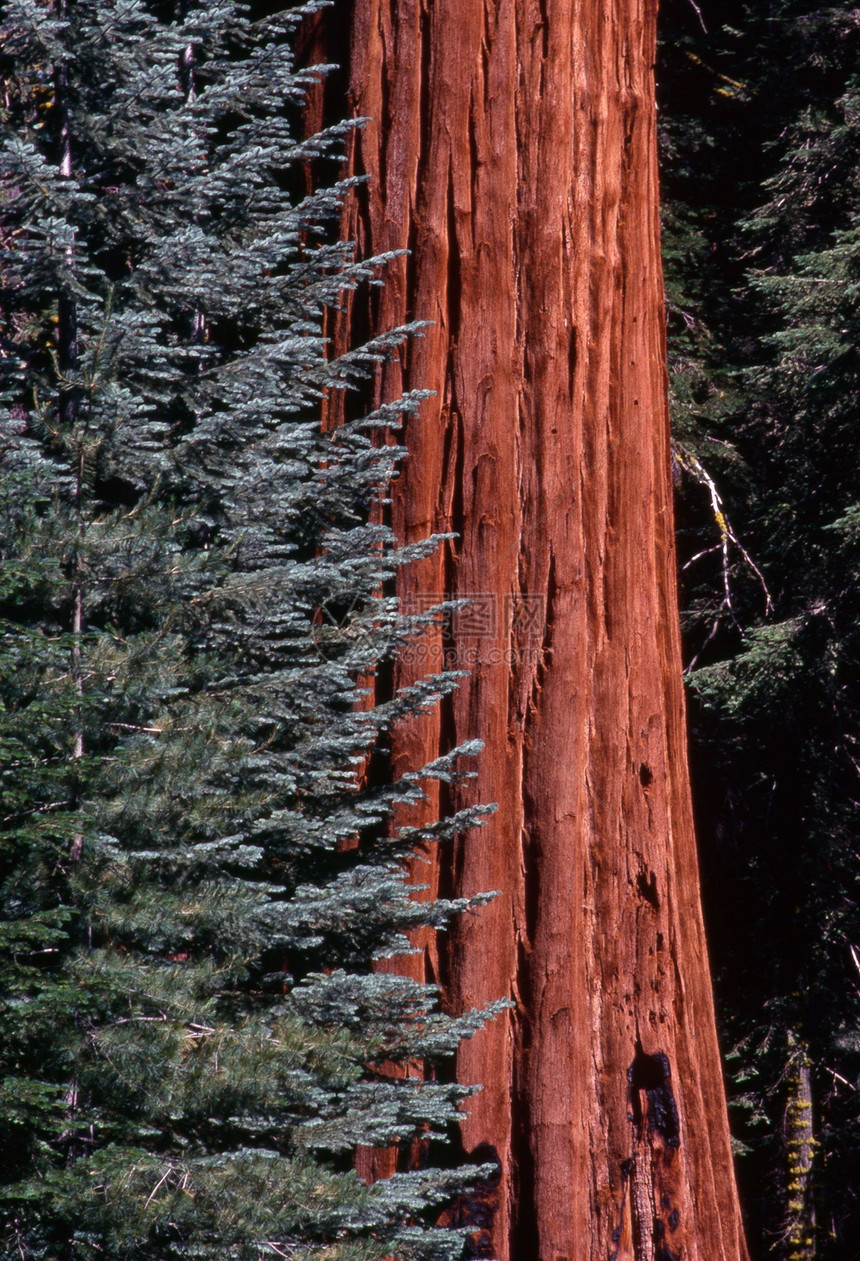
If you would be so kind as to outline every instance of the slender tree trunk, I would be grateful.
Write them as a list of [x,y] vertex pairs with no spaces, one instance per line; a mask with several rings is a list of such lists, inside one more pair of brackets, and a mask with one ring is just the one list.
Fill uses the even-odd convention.
[[787,1173],[786,1250],[787,1261],[814,1261],[816,1254],[815,1231],[815,1213],[813,1191],[813,1166],[816,1143],[814,1135],[811,1064],[806,1043],[792,1036],[790,1040],[791,1052],[788,1075],[788,1092],[784,1125]]
[[[57,333],[57,364],[62,380],[60,391],[59,420],[69,430],[77,418],[79,391],[67,383],[66,378],[74,373],[78,365],[78,339],[76,303],[72,297],[65,293],[58,296]],[[59,175],[65,179],[71,179],[73,174],[71,130],[68,95],[68,67],[61,62],[54,72],[54,107],[56,115]],[[65,0],[58,0],[54,6],[57,17],[61,19],[66,17],[67,6]],[[70,247],[67,257],[70,269],[74,261],[74,250]]]
[[355,113],[372,120],[356,138],[352,169],[370,176],[347,227],[364,253],[408,248],[368,313],[373,330],[415,318],[434,323],[379,380],[389,397],[406,384],[438,392],[406,432],[410,458],[396,488],[393,510],[398,536],[407,541],[450,529],[459,539],[402,579],[406,607],[446,594],[474,599],[445,635],[427,637],[401,665],[400,683],[441,664],[472,670],[452,703],[397,734],[395,769],[413,768],[468,737],[485,740],[476,793],[499,813],[431,869],[430,886],[463,894],[499,889],[497,900],[438,944],[427,942],[421,966],[457,1010],[509,995],[516,1007],[462,1047],[457,1066],[460,1081],[484,1083],[462,1130],[466,1149],[499,1156],[502,1182],[473,1212],[475,1255],[530,1261],[735,1261],[747,1257],[737,1202],[703,929],[687,770],[675,576],[659,236],[653,74],[656,11],[652,0],[353,0],[323,19],[322,47],[349,31],[349,88]]
[[[78,339],[77,306],[74,298],[66,292],[57,295],[57,368],[60,376],[58,418],[61,428],[70,436],[78,419],[80,407],[80,390],[72,382],[78,368]],[[79,514],[71,576],[71,634],[70,667],[75,690],[81,702],[76,715],[71,752],[73,764],[78,766],[84,757],[82,644],[83,624],[83,579],[81,563],[82,522]],[[69,106],[68,67],[61,61],[54,71],[54,109],[56,116],[58,163],[60,176],[66,180],[73,177],[72,140]],[[73,472],[75,488],[75,507],[78,515],[81,509],[85,435],[80,435],[80,448],[75,453]],[[69,856],[75,863],[81,859],[83,840],[82,833],[73,838]],[[63,20],[67,15],[67,0],[56,0],[54,7],[57,17]],[[80,787],[76,773],[73,794],[74,807],[79,809]],[[70,271],[74,265],[74,246],[69,246],[67,253],[67,261]]]

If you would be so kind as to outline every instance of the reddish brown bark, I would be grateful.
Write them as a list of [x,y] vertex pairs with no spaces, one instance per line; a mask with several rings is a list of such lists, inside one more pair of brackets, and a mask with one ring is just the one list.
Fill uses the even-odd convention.
[[349,227],[364,253],[408,247],[412,255],[392,267],[371,318],[380,329],[418,317],[434,324],[379,385],[390,395],[406,385],[438,391],[406,433],[410,457],[395,492],[394,523],[404,541],[451,529],[460,538],[403,579],[404,600],[445,593],[475,597],[474,615],[456,625],[453,653],[438,639],[428,659],[403,662],[401,682],[444,660],[473,670],[451,705],[397,736],[396,766],[414,768],[466,737],[484,739],[477,796],[500,806],[493,820],[441,858],[434,879],[461,894],[500,889],[498,899],[423,956],[455,1010],[509,995],[517,1007],[462,1047],[459,1080],[484,1083],[463,1127],[466,1149],[494,1148],[503,1172],[490,1223],[475,1238],[479,1253],[513,1261],[740,1261],[746,1254],[735,1190],[703,928],[688,782],[675,578],[659,239],[653,74],[656,14],[652,0],[354,0],[329,21],[350,22],[349,83],[354,112],[371,120],[355,142],[354,168],[371,176]]

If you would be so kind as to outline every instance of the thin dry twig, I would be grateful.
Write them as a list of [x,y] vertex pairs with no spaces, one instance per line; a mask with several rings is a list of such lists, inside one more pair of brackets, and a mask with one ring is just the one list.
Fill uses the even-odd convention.
[[736,548],[744,562],[755,575],[762,588],[765,598],[765,616],[773,613],[773,603],[763,574],[735,533],[723,510],[723,502],[713,479],[695,455],[687,448],[677,445],[673,451],[679,464],[706,488],[710,499],[713,517],[720,531],[720,542],[712,547],[702,550],[685,564],[684,570],[701,558],[719,550],[722,555],[722,575],[723,597],[707,637],[687,667],[687,673],[691,672],[707,646],[715,636],[719,627],[721,615],[726,612],[742,635],[744,631],[736,619],[732,598],[730,575],[730,544]]
[[702,29],[706,35],[708,32],[701,10],[695,0],[689,0],[689,2],[696,14]]

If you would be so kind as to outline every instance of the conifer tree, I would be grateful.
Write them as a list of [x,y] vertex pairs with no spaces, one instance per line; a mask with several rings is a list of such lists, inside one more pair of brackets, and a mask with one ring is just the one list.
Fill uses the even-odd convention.
[[[306,161],[339,156],[345,126],[300,141],[295,115],[311,77],[295,69],[290,41],[301,15],[217,0],[176,6],[149,0],[9,0],[0,29],[5,95],[2,188],[3,405],[0,427],[0,756],[2,760],[0,1034],[2,1255],[55,1259],[459,1257],[463,1232],[435,1226],[440,1204],[475,1180],[477,1168],[436,1168],[434,1154],[467,1091],[436,1079],[435,1067],[485,1016],[444,1017],[429,987],[371,970],[372,961],[408,949],[407,929],[443,925],[470,902],[415,902],[404,876],[404,858],[481,820],[481,808],[412,828],[407,819],[426,782],[458,780],[467,745],[392,782],[379,774],[390,724],[448,695],[457,678],[441,673],[370,707],[366,683],[433,613],[406,620],[388,593],[397,568],[434,548],[434,539],[399,550],[382,520],[385,488],[403,454],[394,437],[402,413],[416,413],[420,392],[363,415],[360,384],[411,330],[399,329],[330,360],[322,333],[323,315],[351,285],[377,281],[384,258],[359,263],[331,232],[346,186],[299,195]],[[351,1171],[358,1144],[401,1144],[412,1167],[370,1187]],[[352,419],[328,435],[318,425],[322,397],[350,390]],[[381,1068],[393,1062],[411,1070],[395,1078]]]

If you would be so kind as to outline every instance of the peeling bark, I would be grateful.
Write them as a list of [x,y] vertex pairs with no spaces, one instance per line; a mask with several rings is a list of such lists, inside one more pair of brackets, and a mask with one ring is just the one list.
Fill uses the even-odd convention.
[[380,376],[379,390],[391,398],[405,385],[437,390],[406,434],[410,455],[394,494],[394,526],[403,541],[454,530],[459,539],[402,578],[405,607],[435,595],[472,596],[476,603],[402,662],[399,683],[441,665],[469,667],[471,675],[448,706],[397,733],[394,770],[414,768],[467,737],[484,739],[477,796],[500,806],[489,826],[465,837],[433,867],[432,887],[461,895],[500,889],[497,900],[438,944],[428,939],[419,965],[457,1011],[509,994],[516,1008],[463,1046],[456,1066],[460,1081],[484,1083],[463,1126],[464,1147],[499,1156],[501,1185],[474,1207],[474,1254],[514,1261],[742,1261],[747,1257],[735,1189],[702,920],[687,771],[672,519],[653,87],[656,12],[652,0],[353,0],[327,18],[330,40],[350,21],[349,88],[355,113],[372,120],[356,138],[351,169],[371,177],[354,202],[346,229],[365,253],[408,248],[369,310],[372,329],[424,318],[434,325]]

